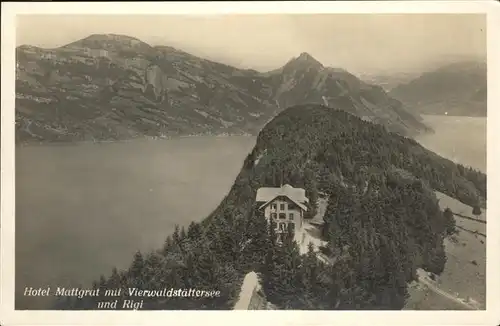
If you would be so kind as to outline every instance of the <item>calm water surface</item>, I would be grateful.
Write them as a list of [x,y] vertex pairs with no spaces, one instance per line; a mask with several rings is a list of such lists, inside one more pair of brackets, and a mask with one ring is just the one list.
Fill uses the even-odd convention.
[[441,155],[458,163],[470,166],[486,173],[487,132],[487,119],[482,117],[463,117],[441,116],[423,115],[424,122],[435,130],[435,134],[427,134],[419,136],[417,139],[423,146]]
[[[206,217],[220,202],[227,193],[242,165],[244,159],[254,146],[255,137],[238,137],[224,138],[208,137],[149,141],[142,140],[130,142],[24,146],[16,148],[16,290],[18,294],[27,286],[37,287],[44,286],[87,285],[101,274],[109,274],[112,267],[127,268],[136,249],[145,251],[161,246],[176,224],[187,226],[191,221],[199,221]],[[18,307],[41,308],[47,301],[25,298],[17,296]]]

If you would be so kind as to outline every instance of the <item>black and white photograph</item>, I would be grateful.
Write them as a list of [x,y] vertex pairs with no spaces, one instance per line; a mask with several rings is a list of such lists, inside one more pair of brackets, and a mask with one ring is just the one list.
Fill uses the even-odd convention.
[[[38,13],[13,15],[12,50],[13,54],[12,107],[2,104],[2,251],[12,251],[8,264],[2,254],[2,270],[12,265],[12,293],[1,292],[12,299],[14,312],[39,311],[151,311],[155,310],[414,311],[487,311],[487,242],[488,204],[494,205],[487,195],[487,120],[490,115],[488,83],[488,28],[486,12],[262,13],[179,14],[169,13],[101,13],[96,2],[94,13]],[[7,218],[12,226],[12,242],[7,243],[5,225]],[[6,181],[4,162],[12,162],[12,176]],[[6,198],[8,180],[12,180],[12,202]],[[12,152],[6,150],[6,137],[10,137]]]

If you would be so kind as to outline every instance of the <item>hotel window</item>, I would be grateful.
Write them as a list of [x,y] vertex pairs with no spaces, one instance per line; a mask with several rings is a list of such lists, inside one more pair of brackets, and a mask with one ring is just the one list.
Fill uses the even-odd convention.
[[285,210],[286,208],[285,207],[285,203],[281,203],[283,204],[280,204],[280,210]]
[[277,219],[277,214],[275,213],[271,213],[271,218],[273,219]]
[[282,231],[286,231],[286,223],[279,223],[279,230]]
[[279,213],[279,218],[282,219],[286,219],[286,214],[284,213]]
[[275,210],[277,206],[276,204],[271,204],[271,209],[274,209]]
[[289,219],[292,220],[294,219],[294,214],[293,213],[289,213]]
[[290,227],[293,229],[291,230],[295,230],[295,224],[292,222],[290,222],[289,224],[289,228]]

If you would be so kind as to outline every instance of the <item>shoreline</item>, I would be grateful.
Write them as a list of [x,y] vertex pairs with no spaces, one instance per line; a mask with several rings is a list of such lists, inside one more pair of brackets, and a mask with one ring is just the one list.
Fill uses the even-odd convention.
[[257,137],[256,135],[246,134],[237,134],[229,135],[221,134],[217,135],[203,134],[198,135],[184,135],[159,137],[149,137],[145,136],[139,137],[122,139],[112,140],[80,140],[70,141],[72,140],[64,141],[40,141],[18,142],[14,143],[16,148],[21,147],[51,146],[62,146],[81,145],[96,144],[98,145],[105,144],[128,143],[140,141],[158,141],[167,140],[182,139],[195,138],[199,139],[204,138],[219,138],[248,137],[248,138]]
[[463,118],[474,118],[487,119],[487,116],[479,116],[481,115],[474,116],[462,115],[444,114],[434,114],[424,113],[420,113],[420,116],[423,117],[427,116],[432,117],[444,117]]

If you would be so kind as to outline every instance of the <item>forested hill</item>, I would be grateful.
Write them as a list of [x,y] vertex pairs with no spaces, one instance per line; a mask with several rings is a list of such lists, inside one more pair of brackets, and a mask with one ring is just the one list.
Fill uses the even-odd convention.
[[[444,236],[453,231],[453,221],[442,214],[432,188],[470,204],[483,203],[486,196],[486,176],[451,162],[425,149],[414,141],[386,131],[382,126],[366,122],[348,113],[319,105],[306,105],[289,108],[275,117],[260,133],[255,148],[248,156],[228,195],[214,212],[200,224],[192,223],[187,230],[178,229],[166,238],[165,245],[154,252],[136,254],[127,270],[120,271],[113,269],[108,277],[103,277],[93,285],[102,289],[122,288],[122,298],[126,298],[127,288],[132,287],[154,290],[165,288],[192,288],[222,291],[219,298],[152,298],[145,301],[144,309],[231,309],[235,301],[244,275],[252,270],[259,272],[264,293],[269,301],[282,309],[402,309],[407,296],[407,284],[413,280],[419,267],[438,274],[443,270],[446,259],[443,243]],[[288,239],[282,247],[275,244],[273,235],[268,233],[264,218],[254,205],[255,192],[259,187],[277,185],[282,182],[304,187],[313,204],[320,195],[329,197],[323,232],[327,245],[322,250],[336,259],[335,265],[325,265],[311,252],[301,256],[296,244]],[[58,302],[57,309],[94,309],[102,297]]]
[[[316,178],[321,184],[320,188],[325,191],[330,183],[323,180],[322,175],[341,178],[346,182],[355,185],[360,185],[376,170],[388,171],[392,168],[402,169],[418,178],[426,181],[431,187],[472,206],[478,204],[484,207],[486,195],[486,175],[477,171],[446,159],[424,148],[415,140],[389,132],[382,126],[363,121],[357,117],[342,111],[314,105],[292,107],[280,114],[262,129],[251,157],[257,157],[266,151],[265,159],[272,159],[272,164],[280,165],[282,171],[297,170],[294,164],[302,165],[298,170],[310,169],[316,174]],[[329,171],[322,171],[326,167]]]

